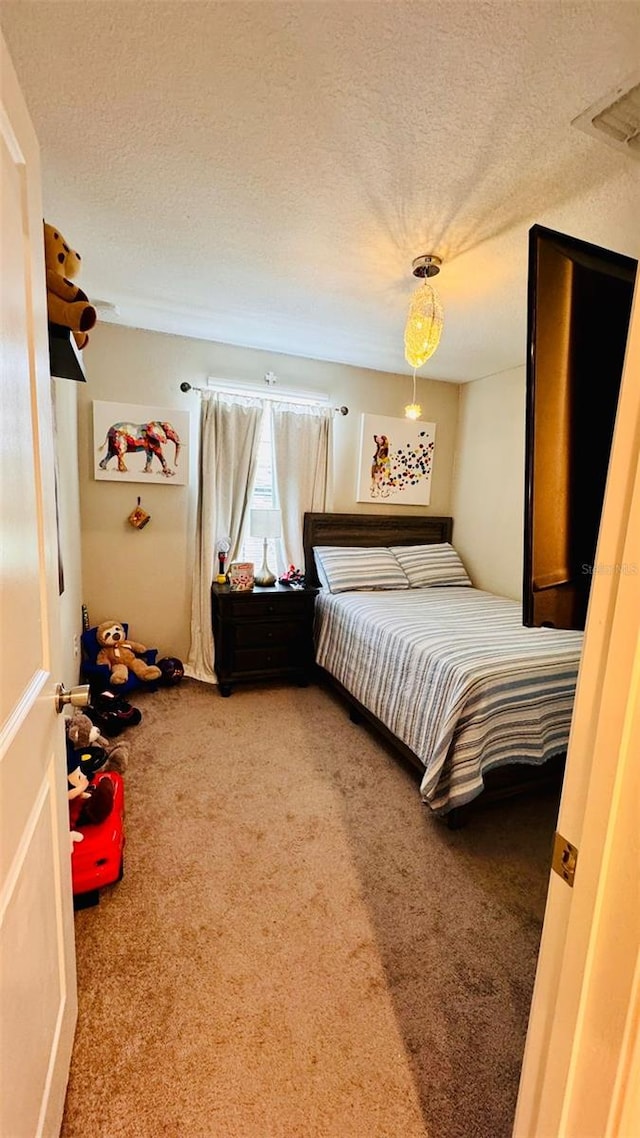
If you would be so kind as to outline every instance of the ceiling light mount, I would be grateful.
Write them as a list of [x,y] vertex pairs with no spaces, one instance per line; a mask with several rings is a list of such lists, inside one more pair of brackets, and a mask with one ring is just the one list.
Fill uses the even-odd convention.
[[440,268],[442,264],[442,259],[436,255],[430,254],[424,254],[414,259],[412,263],[412,271],[414,276],[422,278],[427,278],[435,276],[440,272]]

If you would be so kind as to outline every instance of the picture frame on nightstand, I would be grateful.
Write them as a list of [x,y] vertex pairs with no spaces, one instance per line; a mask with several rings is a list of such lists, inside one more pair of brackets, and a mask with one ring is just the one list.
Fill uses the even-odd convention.
[[250,562],[232,562],[229,567],[228,578],[229,588],[233,591],[248,591],[254,589],[254,563]]

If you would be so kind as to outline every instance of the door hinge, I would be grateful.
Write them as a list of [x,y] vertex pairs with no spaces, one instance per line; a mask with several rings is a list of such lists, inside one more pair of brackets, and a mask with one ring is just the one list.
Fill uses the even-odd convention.
[[569,886],[573,887],[575,878],[576,867],[578,855],[578,849],[560,834],[557,831],[554,836],[554,841],[552,861],[552,868]]

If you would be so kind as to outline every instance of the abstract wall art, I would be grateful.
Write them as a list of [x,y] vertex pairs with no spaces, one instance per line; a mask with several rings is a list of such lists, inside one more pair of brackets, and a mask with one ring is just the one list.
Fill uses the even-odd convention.
[[357,502],[402,505],[428,505],[430,501],[431,478],[434,454],[436,423],[364,414],[361,418],[360,458],[358,475]]

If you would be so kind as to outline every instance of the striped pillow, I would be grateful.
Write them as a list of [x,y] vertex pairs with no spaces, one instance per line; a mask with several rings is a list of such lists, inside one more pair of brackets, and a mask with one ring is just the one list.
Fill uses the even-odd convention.
[[391,551],[387,548],[329,547],[314,547],[314,555],[319,578],[322,584],[332,593],[360,590],[407,589],[409,585],[407,578]]
[[405,573],[411,588],[442,586],[471,586],[472,583],[456,550],[447,542],[427,545],[392,547],[390,551],[396,558]]

